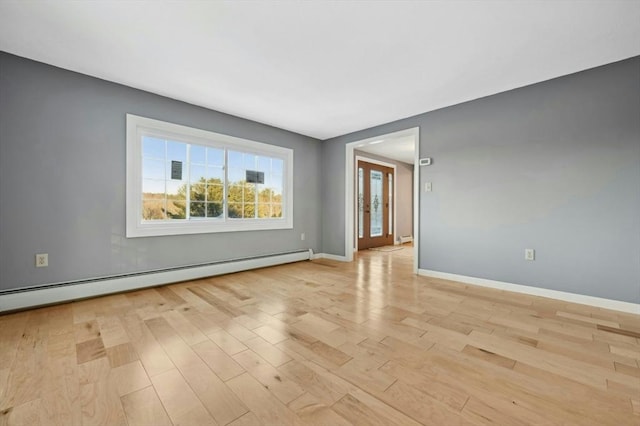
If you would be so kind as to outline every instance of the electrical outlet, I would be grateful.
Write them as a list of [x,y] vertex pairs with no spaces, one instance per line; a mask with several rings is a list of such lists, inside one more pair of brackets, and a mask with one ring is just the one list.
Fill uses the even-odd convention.
[[304,241],[305,239],[305,233],[301,233],[300,237],[301,241]]
[[533,249],[525,249],[525,260],[532,261],[536,260],[535,259],[535,250]]
[[46,253],[42,254],[36,254],[35,257],[35,266],[38,267],[47,267],[48,265],[48,255],[49,254]]

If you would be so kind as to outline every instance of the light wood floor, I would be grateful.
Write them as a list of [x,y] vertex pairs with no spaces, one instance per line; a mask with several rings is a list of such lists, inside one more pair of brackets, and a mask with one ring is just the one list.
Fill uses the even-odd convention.
[[354,263],[311,261],[207,279],[0,316],[0,424],[33,425],[257,425],[261,424],[374,425],[540,424],[611,425],[640,425],[640,317],[627,314],[411,275],[411,249],[394,252],[363,252]]

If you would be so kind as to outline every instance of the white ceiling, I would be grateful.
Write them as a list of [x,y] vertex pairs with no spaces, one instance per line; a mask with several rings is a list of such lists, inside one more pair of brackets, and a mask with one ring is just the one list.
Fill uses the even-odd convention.
[[0,50],[65,68],[322,139],[326,139],[417,114],[597,66],[640,54],[640,1],[389,1],[228,1],[26,1],[0,0]]
[[361,144],[356,145],[355,148],[361,151],[392,159],[413,165],[415,161],[415,139],[413,135],[400,135],[397,136],[374,138],[376,140],[370,140]]

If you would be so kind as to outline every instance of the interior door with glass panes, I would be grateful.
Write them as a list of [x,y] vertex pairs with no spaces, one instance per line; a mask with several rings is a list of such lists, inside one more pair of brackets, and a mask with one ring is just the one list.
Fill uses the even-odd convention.
[[393,169],[391,168],[359,160],[358,167],[357,197],[358,201],[357,227],[358,233],[358,250],[394,244],[393,229]]

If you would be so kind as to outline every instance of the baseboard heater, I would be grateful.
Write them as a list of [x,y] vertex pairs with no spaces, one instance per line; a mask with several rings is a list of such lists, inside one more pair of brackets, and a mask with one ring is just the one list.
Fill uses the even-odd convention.
[[218,261],[192,265],[149,271],[43,285],[0,291],[0,312],[6,312],[76,300],[137,289],[231,273],[311,259],[314,255],[311,249],[301,250]]

